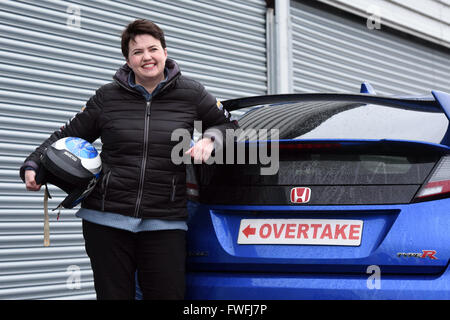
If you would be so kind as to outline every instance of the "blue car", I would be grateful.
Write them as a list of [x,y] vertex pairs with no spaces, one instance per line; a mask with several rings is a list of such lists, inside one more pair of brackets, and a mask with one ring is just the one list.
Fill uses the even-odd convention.
[[369,84],[363,84],[359,94],[303,94],[260,96],[224,101],[223,106],[237,117],[241,130],[226,146],[222,163],[188,165],[189,208],[187,299],[247,299],[251,300],[302,299],[450,299],[450,125],[450,95],[435,91],[424,97],[377,96]]

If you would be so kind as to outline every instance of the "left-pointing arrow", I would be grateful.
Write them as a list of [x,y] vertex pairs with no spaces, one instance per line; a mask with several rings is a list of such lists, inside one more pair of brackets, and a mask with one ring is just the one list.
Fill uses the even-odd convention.
[[249,224],[245,229],[242,230],[243,233],[248,239],[249,235],[254,235],[256,232],[256,228],[251,228]]

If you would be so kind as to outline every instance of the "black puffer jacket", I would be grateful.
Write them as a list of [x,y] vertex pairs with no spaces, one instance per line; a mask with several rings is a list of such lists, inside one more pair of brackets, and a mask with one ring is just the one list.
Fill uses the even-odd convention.
[[100,136],[103,145],[101,155],[103,167],[103,176],[92,193],[83,202],[81,207],[106,211],[141,218],[157,218],[171,220],[179,220],[187,218],[186,201],[186,188],[185,165],[175,165],[171,159],[171,150],[179,141],[171,141],[171,133],[178,128],[187,129],[192,134],[195,120],[201,120],[203,129],[214,128],[225,134],[226,129],[236,129],[238,124],[230,121],[228,113],[216,107],[216,99],[206,91],[201,84],[182,75],[175,61],[167,58],[168,81],[150,101],[146,101],[142,94],[130,87],[127,80],[131,69],[126,65],[119,69],[114,77],[114,81],[99,88],[87,103],[83,111],[79,113],[62,128],[54,133],[26,159],[21,169],[21,176],[23,181],[25,167],[30,166],[38,169],[40,156],[47,146],[61,138],[69,136],[79,137],[93,143]]

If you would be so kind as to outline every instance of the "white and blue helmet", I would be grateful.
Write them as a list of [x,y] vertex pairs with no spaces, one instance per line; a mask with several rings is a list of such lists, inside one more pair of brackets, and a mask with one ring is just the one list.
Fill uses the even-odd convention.
[[41,184],[50,183],[60,188],[69,195],[63,200],[59,206],[66,208],[72,208],[85,199],[94,188],[100,176],[102,165],[100,155],[93,145],[87,141],[83,139],[75,137],[67,137],[58,140],[46,149],[41,158],[42,167],[46,170],[39,170],[36,178],[36,182]]

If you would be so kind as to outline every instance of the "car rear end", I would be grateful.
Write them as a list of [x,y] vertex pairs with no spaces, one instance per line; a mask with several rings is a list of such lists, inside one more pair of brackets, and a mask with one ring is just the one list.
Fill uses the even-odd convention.
[[[242,145],[248,161],[190,167],[188,185],[190,197],[189,210],[187,298],[194,299],[450,299],[449,241],[450,217],[450,153],[447,144],[448,119],[441,105],[433,99],[392,99],[360,95],[297,95],[277,103],[257,104],[239,120],[240,127],[251,132],[234,146]],[[259,160],[250,162],[250,154],[263,155],[266,142],[269,147],[267,156],[278,163],[276,174],[262,174],[263,170],[274,164]],[[261,129],[277,129],[278,137],[264,140],[258,134]]]

